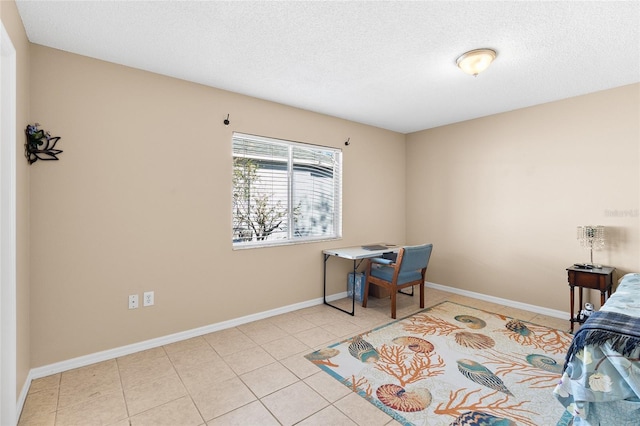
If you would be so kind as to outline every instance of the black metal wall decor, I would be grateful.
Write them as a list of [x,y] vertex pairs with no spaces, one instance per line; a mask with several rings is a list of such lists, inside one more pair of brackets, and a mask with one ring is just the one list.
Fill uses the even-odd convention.
[[25,144],[25,156],[30,164],[32,164],[38,160],[58,160],[57,155],[64,151],[55,148],[56,145],[60,138],[59,136],[51,137],[50,133],[39,128],[40,124],[36,123],[33,125],[27,125],[25,132],[28,141]]

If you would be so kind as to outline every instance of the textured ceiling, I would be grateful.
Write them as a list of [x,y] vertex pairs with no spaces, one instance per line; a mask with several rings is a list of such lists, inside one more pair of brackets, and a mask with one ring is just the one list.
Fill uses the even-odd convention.
[[[406,2],[244,1],[16,1],[30,42],[358,122],[407,133],[633,83],[640,82],[640,1],[605,1],[601,2],[441,1]],[[496,50],[499,56],[489,69],[475,78],[463,73],[455,65],[456,58],[467,50],[486,47]]]

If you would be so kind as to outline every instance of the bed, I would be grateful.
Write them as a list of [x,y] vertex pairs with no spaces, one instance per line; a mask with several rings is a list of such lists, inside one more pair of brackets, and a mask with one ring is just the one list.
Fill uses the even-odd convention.
[[616,291],[597,312],[593,313],[575,334],[566,356],[562,378],[553,391],[556,398],[567,410],[558,424],[636,426],[640,424],[640,273],[626,274],[620,281]]

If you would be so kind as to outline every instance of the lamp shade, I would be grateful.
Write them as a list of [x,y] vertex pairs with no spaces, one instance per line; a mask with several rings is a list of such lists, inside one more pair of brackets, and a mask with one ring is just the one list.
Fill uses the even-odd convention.
[[580,242],[582,246],[589,249],[593,249],[598,250],[603,248],[605,244],[605,227],[600,225],[596,226],[590,225],[585,226],[577,226],[577,238]]
[[495,51],[491,49],[477,49],[465,53],[458,58],[456,62],[459,68],[466,73],[475,76],[486,69],[490,65],[497,55]]
[[[590,225],[585,226],[577,226],[577,239],[579,240],[582,247],[589,249],[590,253],[590,264],[593,265],[593,250],[597,250],[602,249],[605,245],[605,227],[600,225],[596,226]],[[596,267],[600,267],[598,264]]]

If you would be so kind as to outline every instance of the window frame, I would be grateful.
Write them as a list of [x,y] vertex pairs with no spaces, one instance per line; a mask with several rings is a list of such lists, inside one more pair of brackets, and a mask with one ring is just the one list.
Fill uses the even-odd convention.
[[[273,145],[281,148],[286,146],[288,155],[286,161],[287,191],[286,213],[287,221],[286,230],[287,234],[285,238],[259,240],[243,241],[237,239],[236,218],[234,197],[235,191],[235,177],[232,183],[232,218],[231,228],[232,234],[231,238],[233,249],[245,249],[300,244],[323,241],[342,239],[342,194],[343,160],[342,149],[328,146],[255,135],[238,132],[233,132],[231,140],[232,150],[232,172],[236,172],[235,159],[244,157],[235,153],[235,140],[240,139]],[[306,236],[295,236],[294,216],[291,212],[295,209],[294,202],[295,184],[296,180],[294,172],[295,166],[293,152],[296,147],[312,151],[332,153],[332,179],[331,177],[333,211],[331,211],[333,232],[324,235]],[[258,160],[264,163],[270,163],[280,162],[282,157],[274,157]]]

